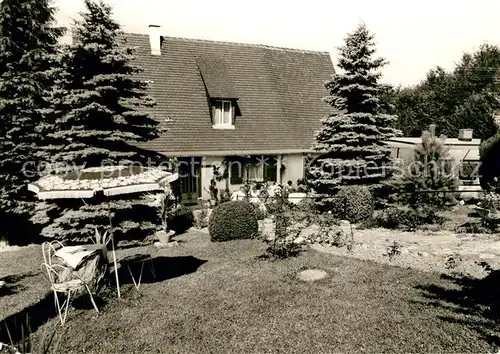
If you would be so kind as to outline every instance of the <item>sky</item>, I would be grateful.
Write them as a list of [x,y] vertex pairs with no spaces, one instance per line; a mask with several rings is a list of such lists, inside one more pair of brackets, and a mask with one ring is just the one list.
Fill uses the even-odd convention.
[[[377,45],[377,55],[385,58],[390,62],[383,70],[382,81],[395,85],[414,85],[423,80],[430,69],[439,66],[451,71],[464,53],[475,51],[483,42],[500,46],[500,0],[427,0],[411,1],[383,0],[352,0],[348,1],[328,0],[211,0],[106,0],[113,8],[115,18],[126,32],[147,33],[149,24],[161,25],[162,35],[168,36],[259,44],[330,52],[336,66],[337,47],[343,45],[346,34],[355,30],[359,23],[364,22],[375,37]],[[59,10],[56,18],[59,25],[69,25],[83,8],[83,0],[56,0],[55,5]]]

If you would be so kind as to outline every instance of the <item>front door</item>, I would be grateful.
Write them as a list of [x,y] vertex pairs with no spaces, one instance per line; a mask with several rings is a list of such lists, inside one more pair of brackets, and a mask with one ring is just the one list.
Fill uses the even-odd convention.
[[192,204],[197,203],[197,198],[201,196],[201,157],[188,157],[186,158],[179,158],[179,178],[181,182],[181,200],[183,204]]

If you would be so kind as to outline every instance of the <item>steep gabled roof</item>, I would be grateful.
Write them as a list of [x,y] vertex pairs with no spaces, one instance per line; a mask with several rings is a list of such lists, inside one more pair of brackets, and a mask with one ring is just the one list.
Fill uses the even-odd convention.
[[[144,146],[169,155],[216,155],[233,151],[256,152],[277,151],[288,152],[310,150],[314,132],[320,127],[320,120],[328,111],[328,107],[321,99],[327,94],[323,83],[330,78],[334,71],[329,53],[297,50],[256,45],[163,37],[161,57],[151,55],[148,35],[126,34],[127,44],[137,49],[135,56],[138,65],[144,70],[140,77],[151,82],[150,94],[158,103],[151,113],[170,130],[162,136]],[[235,130],[217,130],[212,128],[208,98],[212,96],[236,96],[240,115],[235,118]]]

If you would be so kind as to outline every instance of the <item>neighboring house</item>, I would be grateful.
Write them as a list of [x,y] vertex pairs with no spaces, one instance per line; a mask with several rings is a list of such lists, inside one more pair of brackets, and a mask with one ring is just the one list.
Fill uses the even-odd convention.
[[[449,158],[453,161],[455,170],[458,174],[460,179],[460,190],[467,191],[477,191],[481,190],[478,175],[478,170],[480,162],[479,147],[480,149],[481,139],[474,139],[472,129],[461,129],[458,138],[447,138],[444,143],[449,149]],[[412,161],[415,147],[421,143],[421,138],[411,137],[396,137],[387,142],[392,148],[393,157],[407,163]],[[463,193],[463,198],[474,196],[472,192]]]
[[[329,53],[255,45],[166,37],[162,36],[158,26],[150,26],[150,35],[136,34],[125,34],[128,45],[137,48],[135,56],[138,65],[144,70],[140,77],[150,82],[150,95],[158,102],[151,113],[169,130],[158,139],[143,146],[180,160],[183,201],[209,197],[209,188],[213,173],[213,166],[219,166],[223,160],[232,162],[227,183],[224,179],[216,184],[221,193],[228,187],[231,192],[240,188],[246,180],[259,181],[271,180],[285,183],[289,180],[295,182],[304,176],[304,158],[310,150],[315,130],[320,127],[320,120],[328,113],[328,106],[322,100],[327,94],[324,84],[335,73]],[[266,165],[259,162],[266,158]]]

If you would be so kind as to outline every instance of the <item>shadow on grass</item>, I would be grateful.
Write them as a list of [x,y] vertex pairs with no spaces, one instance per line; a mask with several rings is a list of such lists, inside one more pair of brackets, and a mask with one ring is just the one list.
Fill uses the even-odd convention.
[[421,285],[415,287],[422,291],[427,305],[448,310],[451,314],[440,318],[446,321],[459,323],[475,330],[491,344],[500,346],[500,270],[492,271],[485,279],[457,278],[442,275],[442,278],[452,280],[460,289],[454,289],[433,284]]
[[18,284],[21,280],[37,275],[37,273],[33,272],[27,272],[29,273],[11,275],[0,278],[0,281],[5,281],[5,286],[2,288],[0,288],[0,297],[3,296],[13,295],[18,293],[27,288],[22,285]]
[[[196,272],[200,266],[208,261],[191,256],[179,256],[177,257],[159,257],[152,259],[153,266],[153,270],[150,261],[145,261],[143,269],[141,283],[152,283],[165,281],[174,278],[179,277]],[[128,270],[127,266],[120,268],[120,282],[123,284],[132,284],[133,282]],[[137,281],[141,272],[142,263],[129,264],[130,269]]]

